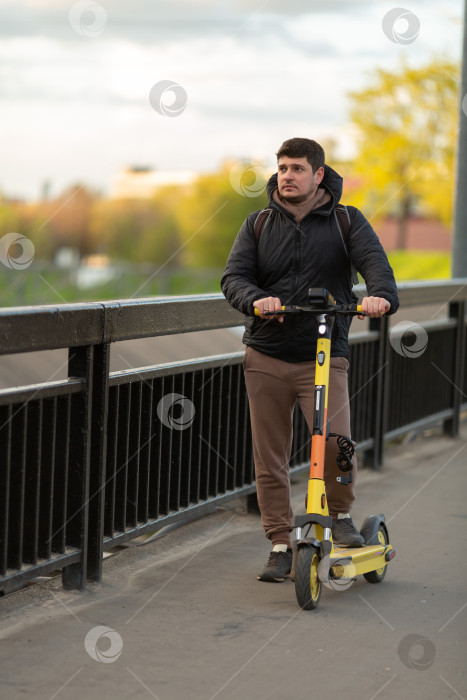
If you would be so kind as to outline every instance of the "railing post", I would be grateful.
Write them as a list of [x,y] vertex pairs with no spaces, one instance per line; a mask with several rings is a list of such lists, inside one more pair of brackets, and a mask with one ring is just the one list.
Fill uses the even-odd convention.
[[451,381],[452,385],[451,394],[451,406],[453,410],[452,417],[443,422],[443,432],[454,438],[459,435],[460,414],[461,404],[463,403],[464,369],[464,362],[466,348],[465,317],[465,302],[452,302],[449,306],[449,318],[456,318],[456,326],[454,346],[453,351],[452,374]]
[[82,392],[72,397],[68,470],[67,514],[66,531],[66,544],[79,548],[81,552],[81,561],[63,568],[62,579],[64,588],[85,590],[87,574],[88,516],[91,432],[93,377],[94,346],[84,346],[69,349],[68,372],[69,377],[78,377],[84,379],[85,385]]
[[106,343],[94,346],[91,437],[91,446],[89,488],[88,537],[87,577],[96,581],[101,581],[102,573],[104,522],[107,440],[108,406],[110,355],[110,344]]
[[377,356],[375,374],[372,380],[376,383],[371,410],[372,422],[372,428],[371,433],[374,440],[373,447],[364,452],[363,459],[364,466],[377,470],[382,466],[384,458],[384,438],[387,424],[389,377],[389,365],[388,336],[389,320],[387,316],[380,319],[369,318],[369,331],[378,331]]

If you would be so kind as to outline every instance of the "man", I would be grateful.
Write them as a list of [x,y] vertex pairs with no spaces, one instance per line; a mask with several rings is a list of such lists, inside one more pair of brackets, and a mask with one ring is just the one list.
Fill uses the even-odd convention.
[[[311,429],[313,418],[314,372],[317,332],[315,319],[304,316],[265,316],[265,312],[290,304],[306,305],[308,288],[325,287],[339,304],[353,303],[351,263],[363,275],[369,295],[361,301],[363,312],[374,319],[398,309],[397,287],[387,257],[372,227],[359,210],[349,206],[350,225],[347,247],[334,212],[342,194],[342,178],[325,163],[324,150],[317,142],[304,138],[293,138],[284,142],[277,153],[278,173],[272,176],[268,184],[270,216],[260,232],[254,228],[258,212],[249,215],[243,224],[231,250],[221,282],[222,291],[231,305],[246,315],[244,371],[250,409],[258,501],[266,537],[273,543],[267,564],[257,577],[263,581],[282,581],[290,574],[292,559],[290,532],[293,521],[290,499],[289,463],[292,440],[292,414],[297,400]],[[336,440],[331,438],[326,449],[325,480],[329,511],[333,519],[332,532],[334,541],[342,545],[361,546],[363,541],[350,516],[357,470],[356,458],[353,458],[353,482],[347,486],[335,480],[340,474],[336,461],[338,451]],[[332,432],[350,436],[350,419],[347,369],[349,317],[336,317],[332,338],[328,409]]]

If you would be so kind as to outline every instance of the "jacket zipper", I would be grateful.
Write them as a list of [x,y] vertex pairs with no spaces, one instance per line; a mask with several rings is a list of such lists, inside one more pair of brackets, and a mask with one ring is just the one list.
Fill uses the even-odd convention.
[[293,293],[294,297],[298,290],[299,286],[300,259],[300,246],[301,228],[300,224],[296,224],[295,241],[295,261],[296,265],[295,286]]
[[[295,248],[294,253],[295,275],[295,283],[292,292],[292,298],[291,303],[296,303],[295,296],[298,290],[299,284],[300,262],[300,248],[301,228],[301,224],[295,224]],[[290,359],[292,360],[295,346],[296,324],[296,319],[291,315],[292,328],[289,330],[293,331],[289,333],[289,343],[288,354]]]

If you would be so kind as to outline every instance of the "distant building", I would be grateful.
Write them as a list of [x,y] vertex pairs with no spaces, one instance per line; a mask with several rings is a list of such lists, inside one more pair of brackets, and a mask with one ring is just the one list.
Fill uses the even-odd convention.
[[[405,250],[417,250],[450,252],[452,247],[452,232],[449,226],[434,218],[426,217],[419,212],[410,217],[407,222],[406,242]],[[396,217],[389,215],[375,222],[371,220],[371,211],[362,211],[370,220],[385,250],[390,251],[397,249],[398,231],[399,223]],[[352,204],[352,193],[362,185],[362,177],[349,175],[344,177],[344,186],[342,202],[346,204]]]
[[188,185],[197,177],[197,173],[189,171],[158,171],[148,167],[142,166],[131,166],[123,169],[116,175],[110,189],[109,197],[113,199],[147,199],[151,197],[161,188],[165,186],[176,185]]
[[[442,251],[447,252],[451,251],[452,243],[452,237],[451,230],[444,224],[436,220],[419,216],[411,216],[407,223],[407,227],[406,250]],[[386,217],[376,225],[375,229],[384,248],[388,251],[397,249],[397,237],[398,221],[392,217]]]

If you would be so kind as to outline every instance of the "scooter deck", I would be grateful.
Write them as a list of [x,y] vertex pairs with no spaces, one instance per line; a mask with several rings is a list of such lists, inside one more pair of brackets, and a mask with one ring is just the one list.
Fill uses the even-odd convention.
[[369,545],[357,548],[351,548],[334,546],[330,554],[330,567],[335,578],[353,578],[358,575],[381,569],[387,565],[388,561],[386,557],[392,550],[391,544],[383,544],[381,545]]

